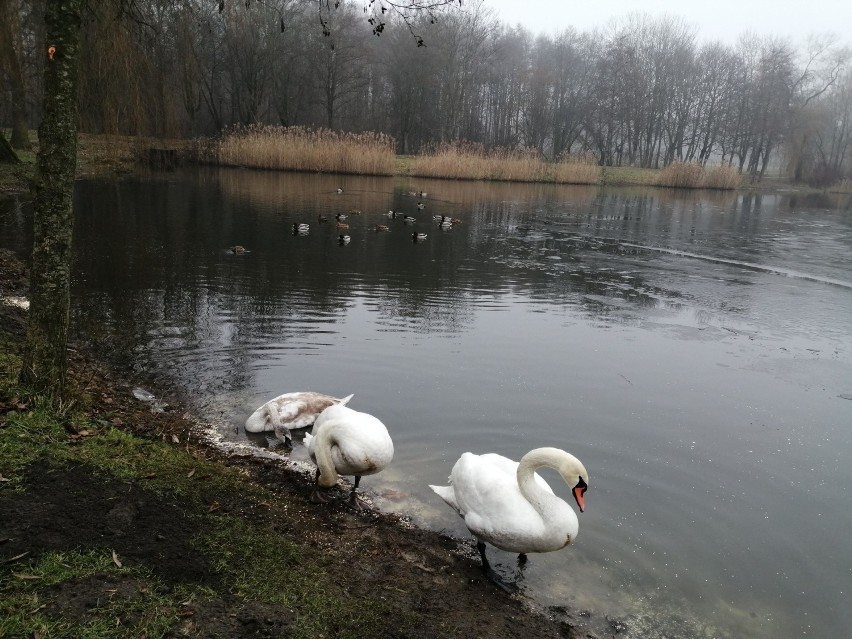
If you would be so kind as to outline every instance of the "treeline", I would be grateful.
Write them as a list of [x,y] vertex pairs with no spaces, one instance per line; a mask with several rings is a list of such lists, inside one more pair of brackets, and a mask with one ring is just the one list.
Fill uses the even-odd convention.
[[[322,0],[223,3],[200,0],[107,0],[91,4],[91,17],[84,25],[80,93],[80,128],[85,132],[178,137],[211,135],[236,124],[277,124],[387,133],[396,140],[398,153],[415,153],[430,145],[457,140],[516,149],[535,149],[554,160],[568,153],[593,153],[601,164],[658,168],[675,162],[724,163],[758,179],[774,164],[795,178],[825,184],[851,174],[852,82],[848,48],[827,37],[813,37],[799,49],[784,39],[743,34],[736,45],[699,41],[696,28],[677,18],[634,15],[592,32],[579,32],[567,25],[555,38],[500,24],[482,1],[467,3],[432,20],[427,14],[412,14],[408,23],[388,12],[387,26],[377,38],[362,1],[328,5]],[[7,0],[0,18],[0,38],[13,52],[0,57],[6,83],[0,117],[6,126],[23,122],[32,128],[40,119],[40,75],[45,53],[37,49],[44,0]]]

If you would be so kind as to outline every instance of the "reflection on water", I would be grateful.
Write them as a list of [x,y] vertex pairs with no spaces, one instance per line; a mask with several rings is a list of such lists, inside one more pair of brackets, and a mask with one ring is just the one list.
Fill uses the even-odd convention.
[[[314,390],[355,397],[351,406],[379,415],[394,435],[397,456],[389,469],[363,483],[383,507],[407,513],[422,524],[466,537],[461,521],[426,487],[444,482],[454,461],[464,450],[498,452],[517,459],[536,445],[558,445],[578,455],[590,471],[591,485],[577,543],[562,552],[531,558],[523,580],[526,595],[547,605],[568,604],[630,617],[632,637],[842,636],[849,624],[850,524],[852,389],[852,223],[842,198],[815,200],[789,194],[764,195],[482,183],[206,170],[139,180],[81,182],[76,199],[75,327],[81,337],[95,341],[140,378],[180,389],[228,439],[264,446],[263,438],[248,439],[238,427],[258,404],[285,391]],[[27,242],[22,206],[1,209],[0,244]],[[337,243],[336,213],[348,213],[350,244]],[[507,574],[515,569],[514,557],[497,551],[493,559]],[[447,215],[462,221],[443,230],[432,216]],[[417,218],[411,225],[385,215],[391,209]],[[554,474],[544,473],[559,494],[570,497]],[[310,223],[309,233],[293,235],[293,223]],[[429,191],[419,210],[411,190]],[[237,243],[250,250],[242,256],[226,252]],[[415,232],[428,233],[427,241],[412,242]]]

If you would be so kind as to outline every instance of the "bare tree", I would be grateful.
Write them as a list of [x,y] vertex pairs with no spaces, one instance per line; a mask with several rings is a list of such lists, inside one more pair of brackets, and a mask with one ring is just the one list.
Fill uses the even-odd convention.
[[27,89],[24,62],[20,2],[16,0],[0,0],[0,70],[7,78],[10,95],[12,126],[10,145],[16,149],[27,150],[31,149],[26,112]]

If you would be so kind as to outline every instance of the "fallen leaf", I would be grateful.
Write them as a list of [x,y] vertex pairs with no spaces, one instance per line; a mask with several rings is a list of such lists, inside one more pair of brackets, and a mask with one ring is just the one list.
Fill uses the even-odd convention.
[[171,439],[173,443],[180,443],[180,440],[177,435],[173,434],[172,433]]
[[11,479],[3,477],[2,473],[1,475],[0,473],[0,482],[7,482],[11,481]]
[[114,563],[118,568],[122,568],[123,567],[122,563],[119,559],[117,554],[113,549],[112,554],[112,558]]
[[41,631],[35,630],[32,634],[32,639],[41,639],[42,635]]
[[112,424],[117,425],[119,426],[124,424],[123,420],[120,418],[117,417],[110,420]]
[[148,473],[142,476],[143,479],[151,479],[156,477],[157,476],[156,473],[150,472],[152,473]]
[[195,469],[193,469],[187,474],[187,478],[191,478],[195,473]]
[[1,563],[11,563],[15,561],[24,557],[29,554],[29,550],[25,552],[5,560]]
[[37,580],[42,578],[42,577],[34,575],[27,574],[21,573],[17,573],[13,572],[12,575],[19,579],[28,580]]
[[[47,607],[47,604],[43,604],[28,613],[30,614],[34,614],[40,610],[41,610]],[[35,630],[34,635],[35,637],[35,632],[38,632],[36,631]]]
[[219,509],[220,505],[218,501],[213,501],[215,502],[212,502],[208,510],[208,512],[213,512]]

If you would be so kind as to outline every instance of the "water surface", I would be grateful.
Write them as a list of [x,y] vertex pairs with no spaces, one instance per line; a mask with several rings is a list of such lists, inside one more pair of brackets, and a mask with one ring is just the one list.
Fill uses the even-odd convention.
[[[532,556],[522,579],[526,595],[544,604],[578,606],[632,618],[634,637],[824,637],[845,635],[850,624],[852,439],[852,223],[848,198],[770,196],[357,178],[217,170],[78,184],[74,312],[77,333],[97,341],[141,380],[154,380],[185,392],[201,415],[231,440],[247,440],[239,426],[258,404],[284,391],[307,390],[356,395],[352,407],[374,413],[390,427],[398,451],[390,469],[361,483],[383,508],[408,514],[418,523],[465,537],[463,524],[426,485],[443,482],[463,451],[497,452],[516,459],[533,447],[554,445],[575,453],[589,469],[591,482],[577,544],[557,553]],[[0,239],[7,245],[25,241],[25,210],[6,207]],[[348,246],[338,244],[335,224],[319,224],[316,216],[351,211]],[[514,556],[489,550],[507,577],[515,572]],[[431,219],[440,213],[463,221],[444,232]],[[413,225],[383,216],[391,208],[417,217]],[[559,494],[571,498],[554,473],[544,472]],[[422,211],[408,190],[429,191]],[[307,236],[291,233],[296,221],[312,224]],[[235,256],[224,249],[241,244],[251,252]],[[426,242],[412,242],[412,232],[429,233]],[[390,233],[376,233],[374,224],[389,224]]]

